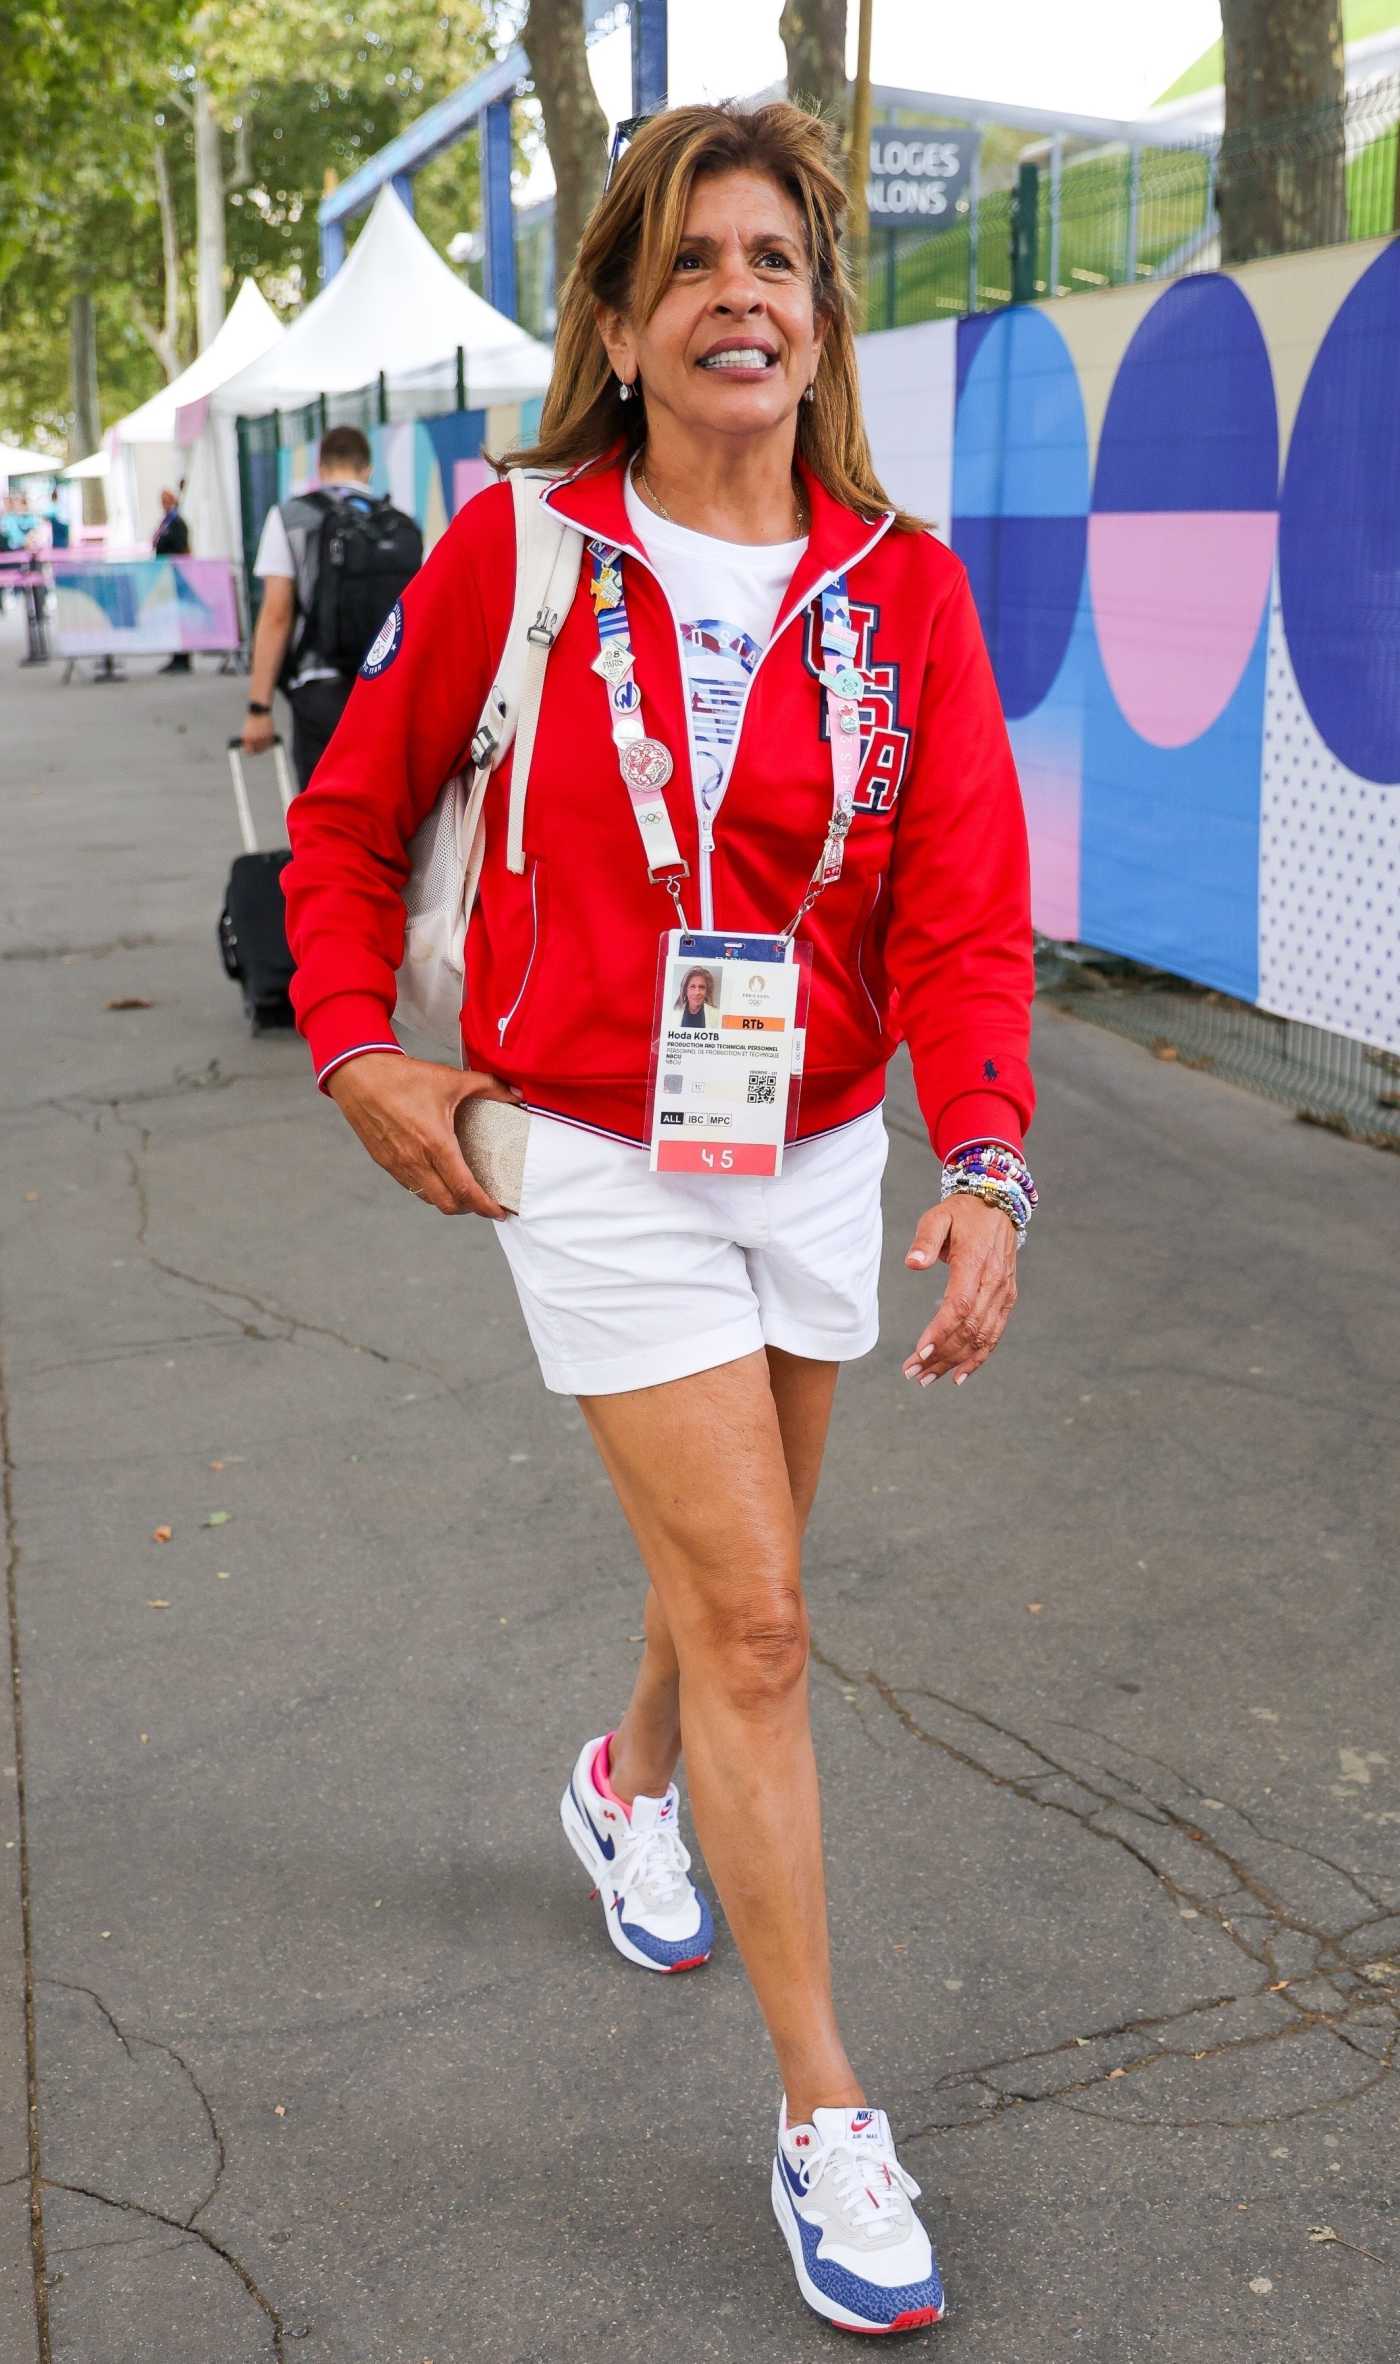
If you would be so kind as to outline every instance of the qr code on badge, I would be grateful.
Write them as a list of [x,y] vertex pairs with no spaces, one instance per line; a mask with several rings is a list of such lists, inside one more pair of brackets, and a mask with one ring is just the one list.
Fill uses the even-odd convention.
[[775,1074],[758,1072],[748,1078],[747,1099],[750,1104],[769,1105],[776,1101],[777,1078]]

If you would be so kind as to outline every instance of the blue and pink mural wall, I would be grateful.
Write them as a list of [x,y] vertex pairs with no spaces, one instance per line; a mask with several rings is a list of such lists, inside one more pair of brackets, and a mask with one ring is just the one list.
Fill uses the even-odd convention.
[[[1400,1049],[1400,241],[1341,249],[862,340],[862,363],[877,463],[891,491],[930,518],[967,563],[1011,724],[1031,831],[1036,925],[1046,933],[1127,953],[1292,1017]],[[917,413],[906,400],[911,366],[925,391]]]

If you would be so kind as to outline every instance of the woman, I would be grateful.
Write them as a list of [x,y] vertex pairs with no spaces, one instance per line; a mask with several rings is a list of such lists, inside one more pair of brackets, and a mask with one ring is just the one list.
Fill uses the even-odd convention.
[[[461,1160],[452,1117],[468,1096],[513,1097],[531,1113],[519,1213],[498,1225],[548,1387],[577,1396],[650,1575],[642,1661],[622,1720],[579,1750],[560,1811],[599,1894],[610,1942],[633,1965],[674,1972],[710,1955],[711,1911],[689,1878],[673,1778],[682,1748],[704,1854],[773,2043],[782,2086],[771,2193],[803,2296],[825,2318],[861,2332],[914,2328],[938,2319],[942,2288],[888,2125],[853,2069],[833,2012],[799,1559],[841,1364],[874,1345],[891,994],[943,1180],[905,1258],[916,1272],[948,1262],[944,1298],[902,1366],[910,1382],[964,1384],[996,1346],[1016,1295],[1016,1254],[1035,1193],[1020,1152],[1034,1097],[1027,1062],[1032,975],[1025,826],[1005,732],[962,566],[882,494],[861,424],[848,288],[838,248],[844,198],[820,126],[796,108],[677,108],[642,129],[592,216],[562,304],[554,376],[529,464],[560,472],[544,497],[587,541],[546,675],[519,868],[506,841],[507,766],[493,778],[463,1024],[468,1072],[403,1057],[390,1031],[407,842],[471,735],[507,631],[514,565],[510,488],[492,487],[467,505],[405,596],[388,658],[360,685],[311,787],[293,805],[287,891],[297,1010],[319,1077],[379,1164],[438,1210],[504,1217]],[[676,1115],[648,1085],[662,938],[674,904],[712,963],[704,931],[735,930],[745,989],[798,946],[811,963],[800,1102],[789,1100],[782,1170],[757,1179],[711,1151],[708,1170],[652,1171],[647,1110]],[[607,1004],[580,1030],[572,979],[608,974]],[[674,862],[639,852],[638,808],[676,841]]]
[[714,1004],[715,985],[711,971],[698,966],[689,970],[683,978],[675,1006],[677,1013],[676,1023],[683,1028],[699,1028],[716,1029],[719,1025],[719,1013]]

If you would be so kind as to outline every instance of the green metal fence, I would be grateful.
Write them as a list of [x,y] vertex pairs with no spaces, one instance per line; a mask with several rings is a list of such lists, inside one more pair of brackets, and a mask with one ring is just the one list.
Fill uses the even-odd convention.
[[1349,93],[1343,104],[1308,110],[1220,138],[1199,138],[1173,146],[1119,145],[1050,154],[1051,142],[1031,143],[1030,169],[1002,166],[977,193],[960,201],[958,220],[933,234],[874,230],[864,268],[864,323],[872,329],[902,326],[1030,300],[1220,267],[1222,203],[1232,209],[1244,259],[1382,235],[1400,227],[1397,127],[1400,123],[1400,76],[1387,76]]
[[1226,994],[1132,960],[1086,947],[1038,939],[1035,953],[1038,996],[1072,1014],[1130,1037],[1158,1057],[1204,1071],[1293,1107],[1300,1117],[1378,1149],[1400,1152],[1400,1053],[1270,1013]]

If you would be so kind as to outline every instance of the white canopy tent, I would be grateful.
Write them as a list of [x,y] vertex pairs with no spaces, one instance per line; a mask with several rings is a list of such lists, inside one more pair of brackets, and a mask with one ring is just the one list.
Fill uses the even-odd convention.
[[383,379],[400,412],[450,409],[456,400],[457,356],[461,350],[466,403],[473,408],[525,399],[546,390],[552,364],[551,351],[470,289],[449,267],[416,224],[391,186],[382,187],[363,230],[340,270],[291,325],[280,344],[221,385],[211,400],[215,416],[254,416],[301,407],[320,396],[349,392]]
[[[106,475],[110,548],[147,546],[160,515],[159,496],[163,487],[179,490],[190,469],[177,427],[177,413],[207,400],[217,386],[274,346],[287,332],[253,280],[246,278],[218,333],[185,371],[109,430],[103,448],[67,474]],[[214,511],[192,516],[188,499],[184,504],[196,553],[203,556],[230,555],[230,546]]]
[[34,451],[0,442],[0,489],[8,489],[11,480],[42,476],[53,478],[63,474],[62,461]]

